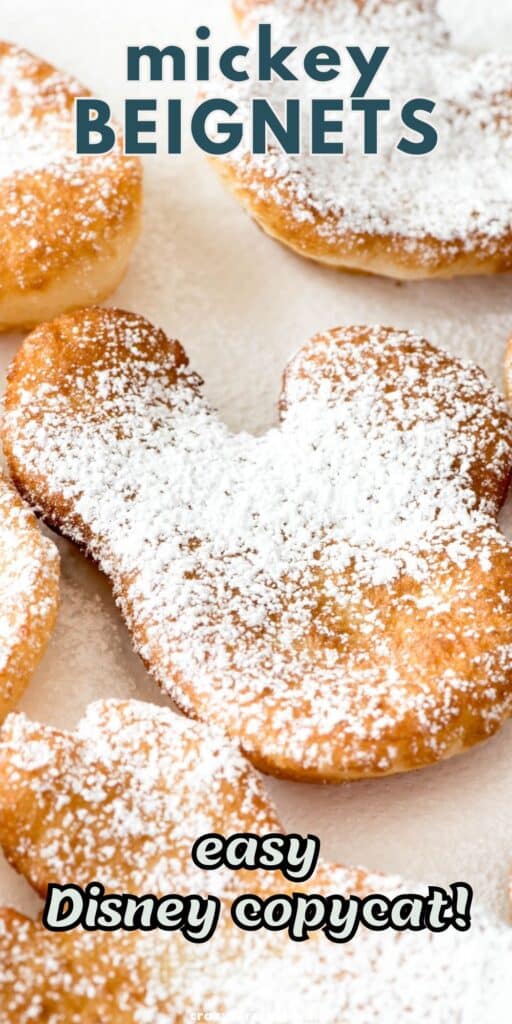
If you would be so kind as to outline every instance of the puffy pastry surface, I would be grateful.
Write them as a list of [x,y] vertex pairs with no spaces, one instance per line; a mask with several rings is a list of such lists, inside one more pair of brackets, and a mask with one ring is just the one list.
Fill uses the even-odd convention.
[[474,908],[469,932],[407,933],[360,931],[348,945],[331,944],[320,931],[298,945],[281,933],[243,932],[231,925],[229,908],[233,895],[248,891],[266,898],[272,894],[296,892],[349,895],[425,891],[395,879],[321,862],[309,883],[292,885],[276,872],[203,872],[191,864],[190,849],[200,833],[217,831],[224,835],[247,831],[261,835],[283,829],[256,773],[219,731],[174,715],[170,710],[133,702],[105,702],[91,706],[75,733],[60,732],[11,714],[0,735],[0,840],[10,861],[42,895],[52,879],[84,886],[92,879],[103,881],[108,892],[217,894],[222,902],[221,920],[213,939],[204,945],[187,944],[179,934],[158,932],[54,934],[11,910],[0,916],[0,1018],[3,1024],[183,1024],[192,1019],[221,1019],[229,1024],[252,1019],[257,1024],[291,1024],[300,1019],[328,1024],[373,1024],[387,1019],[422,1024],[449,1024],[458,1017],[476,1024],[507,1024],[512,993],[509,967],[512,950],[511,928]]
[[[249,213],[266,232],[301,255],[338,268],[407,279],[495,273],[512,269],[512,202],[507,163],[512,151],[512,59],[503,53],[468,55],[460,53],[438,11],[437,0],[232,0],[236,16],[250,38],[256,23],[271,23],[275,44],[296,45],[301,56],[314,45],[360,45],[367,56],[375,46],[387,45],[391,48],[366,96],[371,99],[391,98],[391,113],[379,114],[379,155],[363,155],[361,115],[350,110],[349,99],[357,77],[347,54],[343,50],[341,75],[330,82],[317,83],[307,79],[299,60],[291,65],[299,81],[259,83],[255,66],[248,82],[229,85],[228,95],[241,109],[236,119],[250,125],[252,98],[267,98],[278,115],[284,119],[284,99],[299,98],[303,106],[304,141],[299,155],[284,154],[271,137],[265,155],[253,156],[246,133],[245,143],[227,157],[213,158],[213,164]],[[332,120],[343,120],[344,154],[311,155],[310,104],[312,99],[346,100],[344,112],[327,115]],[[411,156],[396,149],[402,136],[416,142],[419,136],[401,126],[400,109],[413,95],[435,101],[433,114],[418,114],[436,127],[439,143],[431,154]],[[342,137],[334,133],[327,141],[338,141]]]
[[65,311],[104,299],[116,288],[123,274],[139,231],[142,196],[142,174],[139,160],[123,156],[121,140],[107,156],[81,156],[75,155],[74,99],[90,95],[78,82],[41,59],[10,43],[0,43],[0,329],[31,326]]
[[479,368],[459,361],[411,333],[383,328],[339,328],[316,337],[301,349],[286,369],[281,400],[281,423],[260,437],[231,433],[208,404],[180,346],[138,316],[116,310],[89,309],[42,326],[27,338],[10,368],[3,434],[4,448],[15,484],[51,525],[84,547],[109,577],[139,653],[158,682],[187,714],[221,726],[263,771],[308,781],[339,781],[415,769],[460,752],[491,735],[511,712],[512,562],[510,546],[495,524],[511,466],[511,425],[504,402]]
[[57,550],[52,541],[42,536],[34,516],[23,504],[13,487],[0,476],[0,721],[14,707],[21,695],[46,646],[56,618],[58,599],[59,562]]

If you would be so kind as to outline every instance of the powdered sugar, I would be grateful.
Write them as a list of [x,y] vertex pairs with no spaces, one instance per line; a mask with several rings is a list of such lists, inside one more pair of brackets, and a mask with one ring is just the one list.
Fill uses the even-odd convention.
[[[2,679],[2,701],[8,701],[11,694],[11,685],[18,685],[19,677],[27,674],[23,661],[33,662],[33,652],[30,645],[35,642],[38,649],[41,641],[35,641],[34,635],[53,614],[56,599],[54,581],[58,558],[56,549],[50,540],[38,536],[33,531],[33,516],[22,504],[4,480],[0,479],[0,675]],[[11,661],[21,646],[27,647],[20,663]]]
[[[0,44],[0,185],[3,180],[44,173],[48,173],[69,182],[83,180],[108,166],[112,159],[108,157],[79,158],[75,154],[74,99],[87,93],[73,78],[53,68],[28,52],[8,44]],[[59,210],[48,210],[49,218],[59,215]],[[37,238],[30,247],[37,250]],[[25,199],[26,215],[30,212]],[[108,199],[108,193],[104,193],[103,199]]]
[[[3,813],[6,801],[44,813],[44,825],[31,840],[30,812],[21,811],[9,840],[10,857],[21,857],[28,877],[71,879],[80,885],[100,876],[114,892],[217,892],[224,900],[218,932],[205,946],[186,944],[180,936],[151,933],[50,935],[22,918],[0,923],[0,998],[6,1019],[25,1024],[40,1012],[41,1001],[54,1024],[81,1022],[91,1006],[104,1021],[124,1007],[128,1018],[138,1024],[166,1024],[179,1019],[291,1024],[297,1020],[319,1024],[389,1024],[401,1020],[422,1024],[506,1024],[510,1013],[512,936],[509,928],[476,910],[469,933],[420,934],[370,933],[363,930],[346,946],[333,945],[320,933],[301,945],[265,932],[245,934],[229,923],[229,900],[246,889],[263,895],[288,891],[285,881],[271,872],[200,872],[192,866],[189,853],[199,828],[214,832],[282,830],[257,778],[238,753],[219,734],[179,719],[169,711],[133,703],[101,703],[90,708],[76,735],[56,732],[15,715],[8,719],[0,747],[2,775],[10,790],[0,793]],[[393,879],[322,863],[305,891],[328,894],[422,892],[422,888]]]
[[[82,315],[71,331],[74,345],[99,345],[86,377],[74,368],[71,392],[44,379],[35,387],[28,376],[9,407],[5,424],[12,463],[35,502],[51,517],[53,493],[71,503],[72,515],[58,524],[87,547],[114,582],[116,594],[145,661],[172,696],[188,710],[219,722],[258,758],[269,755],[293,760],[293,765],[330,774],[388,771],[405,756],[422,761],[445,755],[460,739],[460,706],[474,704],[482,728],[492,732],[509,709],[508,681],[512,635],[508,625],[510,596],[503,574],[509,550],[494,522],[511,458],[510,424],[503,404],[478,369],[455,362],[406,332],[344,330],[327,334],[300,353],[289,369],[282,426],[260,437],[231,433],[207,405],[173,347],[163,348],[148,324],[127,315],[100,311]],[[420,651],[425,629],[453,652],[436,661],[435,647]],[[29,482],[35,466],[45,476],[46,495]],[[394,610],[402,615],[400,630],[395,627]]]
[[[30,287],[40,294],[57,271],[61,279],[74,261],[76,277],[85,279],[90,260],[96,259],[108,240],[131,218],[136,223],[135,207],[140,183],[140,170],[137,161],[122,157],[122,139],[118,141],[110,154],[87,157],[76,156],[75,146],[74,101],[87,93],[74,79],[13,44],[0,43],[0,231],[4,240],[2,271],[6,295],[21,288],[25,293],[27,322],[33,314],[27,294]],[[102,287],[81,292],[79,301],[102,292]],[[76,266],[81,255],[82,267]]]
[[[90,705],[75,734],[63,733],[34,724],[22,715],[8,717],[3,749],[9,784],[16,790],[20,785],[29,787],[32,803],[47,807],[44,841],[29,852],[30,822],[15,840],[18,851],[27,849],[27,873],[42,860],[46,877],[69,878],[85,884],[101,869],[101,881],[113,891],[128,884],[134,892],[168,893],[170,884],[183,893],[204,890],[205,875],[191,860],[190,851],[196,837],[215,830],[219,822],[230,831],[273,831],[279,824],[257,776],[220,731],[194,725],[167,709],[141,703],[112,701]],[[209,879],[212,893],[224,895],[243,883],[243,872],[238,880],[226,869]],[[81,849],[79,870],[76,863],[77,845]]]
[[[147,695],[159,699],[141,664],[133,654],[126,630],[113,604],[110,588],[93,566],[89,565],[69,543],[58,540],[61,562],[59,611],[55,628],[45,656],[33,684],[24,696],[22,709],[34,719],[41,719],[45,706],[51,706],[55,726],[70,728],[76,724],[78,712],[83,712],[89,703],[100,698],[107,692],[111,698],[137,695],[141,700]],[[72,667],[72,681],[61,677],[62,666]]]
[[[411,253],[420,251],[425,267],[437,257],[431,241],[442,242],[447,255],[461,246],[469,250],[479,247],[490,254],[499,251],[512,227],[511,193],[508,169],[512,144],[509,102],[512,62],[506,55],[482,55],[470,59],[448,46],[445,28],[436,11],[436,3],[421,4],[411,0],[391,4],[377,0],[360,5],[353,2],[306,3],[302,0],[288,3],[278,1],[254,6],[254,20],[271,22],[276,43],[298,44],[300,53],[314,44],[359,45],[367,55],[375,45],[390,45],[390,51],[368,93],[368,98],[391,98],[391,113],[380,115],[379,156],[362,156],[360,117],[347,108],[343,117],[345,146],[344,155],[310,155],[311,121],[310,101],[314,98],[337,99],[350,97],[354,76],[347,58],[342,64],[341,77],[319,85],[299,74],[299,82],[258,84],[253,81],[230,87],[231,96],[248,119],[251,99],[256,95],[268,98],[281,117],[284,113],[284,98],[299,97],[303,107],[305,150],[298,156],[284,154],[271,144],[265,157],[250,156],[247,145],[230,157],[247,190],[286,209],[294,222],[314,222],[321,238],[334,242],[348,232],[387,237],[392,251],[394,244],[407,245]],[[404,133],[399,120],[402,106],[412,95],[434,100],[437,108],[429,118],[438,129],[439,143],[435,151],[418,159],[397,150],[397,144]]]
[[50,165],[68,161],[72,152],[72,122],[71,118],[73,98],[84,94],[80,86],[69,77],[48,67],[41,74],[41,62],[26,51],[11,47],[3,47],[0,64],[0,179],[15,174],[47,169]]

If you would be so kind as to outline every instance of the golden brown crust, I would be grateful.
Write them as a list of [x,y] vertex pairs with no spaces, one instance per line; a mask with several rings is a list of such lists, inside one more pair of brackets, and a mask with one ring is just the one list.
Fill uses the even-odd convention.
[[266,0],[232,0],[232,8],[236,19],[242,24],[247,19],[254,16],[265,6]]
[[45,649],[56,619],[58,598],[59,563],[56,549],[50,540],[42,537],[34,516],[26,509],[12,487],[0,477],[0,721],[16,705]]
[[[176,716],[172,711],[133,701],[109,701],[91,706],[77,734],[9,717],[3,733],[3,755],[0,759],[0,843],[10,862],[42,897],[49,883],[65,876],[83,886],[95,877],[99,865],[112,884],[136,892],[147,886],[157,895],[165,895],[168,881],[161,865],[172,855],[174,873],[184,886],[192,886],[198,875],[205,879],[191,861],[190,850],[200,831],[231,834],[258,831],[262,833],[280,832],[281,824],[263,786],[251,766],[221,734]],[[120,818],[120,808],[146,840],[141,845]],[[39,750],[48,758],[34,774],[29,758]],[[21,742],[13,729],[20,724],[27,744],[18,761],[14,755]],[[253,874],[241,872],[236,885],[256,884]],[[97,803],[86,778],[92,779],[101,798]],[[57,844],[66,836],[58,852],[49,837]]]
[[[42,896],[51,882],[85,885],[97,878],[112,891],[156,895],[205,893],[212,888],[212,875],[194,867],[189,853],[201,833],[281,833],[283,828],[256,772],[223,737],[154,706],[130,701],[91,705],[76,734],[54,729],[11,715],[0,737],[0,842],[10,862]],[[165,1013],[165,1024],[184,1024],[200,1007],[195,985],[189,990],[186,971],[201,963],[201,947],[180,942],[180,936],[133,933],[49,933],[14,910],[1,910],[0,915],[0,1019],[7,1024],[52,1020],[59,1024],[134,1024],[141,1010]],[[242,933],[235,943],[227,922],[222,920],[219,935],[205,948],[215,990],[223,991],[230,970],[240,968]],[[226,901],[245,890],[268,894],[273,886],[287,892],[291,887],[279,873],[221,871],[216,873],[215,891]],[[363,871],[343,874],[357,887],[365,888]],[[322,864],[318,874],[319,885],[329,885],[330,869]]]
[[[353,20],[344,32],[342,18],[362,16],[358,34],[363,38],[376,16],[384,15],[386,41],[392,25],[399,43],[410,36],[412,54],[424,35],[425,61],[439,60],[441,86],[447,94],[435,94],[435,121],[439,134],[437,153],[427,178],[418,179],[417,169],[431,157],[404,157],[412,162],[405,168],[395,150],[399,137],[377,157],[365,157],[360,171],[374,165],[375,174],[366,178],[351,168],[352,155],[309,156],[309,141],[302,140],[301,156],[290,159],[270,143],[265,157],[253,157],[246,149],[227,158],[211,157],[212,164],[243,206],[265,232],[303,256],[338,269],[408,280],[499,273],[512,270],[512,229],[506,194],[495,209],[490,208],[496,197],[491,192],[484,200],[479,177],[474,175],[473,194],[465,199],[466,214],[455,219],[453,229],[446,230],[449,213],[462,198],[456,192],[461,179],[453,174],[461,155],[448,147],[451,139],[457,140],[469,172],[475,160],[474,134],[486,128],[478,147],[479,159],[492,150],[495,165],[500,163],[510,129],[511,69],[508,65],[497,74],[494,92],[485,80],[489,75],[483,62],[481,74],[484,83],[475,87],[450,42],[447,31],[440,18],[436,0],[381,0],[343,0],[295,0],[291,6],[283,0],[232,0],[233,12],[241,25],[249,29],[257,21],[277,22],[286,33],[286,44],[300,42],[301,32],[306,34],[306,43],[312,44],[316,19],[323,32],[330,19],[333,36],[354,35]],[[234,88],[233,98],[249,121],[252,92],[245,86]],[[466,119],[482,104],[491,116],[467,130]],[[283,98],[276,85],[268,97],[279,112]],[[395,62],[404,62],[409,54],[407,46],[394,54]],[[303,100],[303,118],[309,117],[308,104],[311,98],[306,90]],[[408,181],[416,181],[417,191],[406,192]],[[455,101],[448,100],[456,80]],[[399,107],[399,97],[391,96],[393,106]],[[374,184],[381,177],[381,195]],[[393,24],[394,5],[400,9]],[[417,64],[423,60],[422,52],[414,58]],[[326,94],[338,100],[341,93]],[[338,180],[333,170],[339,163]],[[345,183],[349,170],[350,186]]]
[[[1,909],[0,914],[0,1011],[2,1024],[46,1024],[50,1021],[60,1024],[134,1024],[134,1010],[144,992],[140,959],[135,962],[133,937],[111,935],[106,944],[103,933],[52,934],[45,931],[40,924],[11,909]],[[181,1024],[176,1017],[171,1024]]]
[[[483,1021],[488,1005],[508,1006],[503,981],[512,948],[510,933],[474,907],[470,932],[399,934],[390,929],[377,935],[361,928],[348,944],[330,943],[319,930],[310,931],[308,942],[291,942],[285,933],[244,932],[230,923],[231,900],[247,891],[265,899],[275,894],[358,897],[379,893],[389,897],[417,890],[392,878],[321,862],[308,882],[288,882],[279,871],[205,871],[193,867],[189,850],[199,835],[215,831],[226,837],[245,831],[259,837],[284,831],[256,773],[221,735],[177,717],[170,710],[133,702],[105,702],[91,706],[74,734],[54,730],[13,714],[0,734],[0,839],[10,861],[42,890],[52,878],[84,887],[95,878],[111,893],[156,894],[218,893],[223,908],[215,935],[203,945],[184,942],[180,935],[161,932],[87,932],[81,928],[66,935],[45,932],[40,925],[10,910],[0,911],[0,1017],[3,1024],[154,1024],[186,1024],[192,1019],[280,1021],[321,1020],[323,1024],[357,1024],[378,1019],[384,992],[389,1019],[437,1022],[454,1019],[467,1009]],[[477,993],[472,983],[476,971],[480,980]]]
[[[15,484],[53,526],[86,548],[110,577],[138,651],[157,680],[189,716],[220,724],[262,770],[294,779],[333,782],[415,769],[462,751],[493,734],[511,712],[512,676],[510,665],[512,572],[510,549],[494,521],[505,496],[511,460],[510,422],[504,405],[480,371],[467,367],[407,332],[362,328],[327,332],[306,345],[288,367],[283,393],[284,435],[268,435],[269,455],[247,478],[240,475],[253,450],[250,443],[238,470],[231,470],[230,436],[201,402],[198,380],[188,372],[184,350],[139,317],[113,310],[88,310],[37,329],[25,342],[10,368],[3,443]],[[232,557],[201,555],[211,543],[209,519],[244,479],[249,509],[271,516],[266,544],[280,544],[280,515],[291,516],[288,545],[300,543],[295,555],[302,574],[301,590],[290,589],[280,569],[267,590],[254,582],[264,613],[257,624],[239,628],[244,616],[250,616],[250,596],[241,598],[244,576],[232,582]],[[327,467],[290,477],[287,506],[273,506],[272,466],[309,465],[307,435],[318,416],[329,438],[331,407],[350,433],[355,422],[366,442],[356,439],[336,444],[324,452]],[[354,559],[337,571],[322,526],[312,527],[330,489],[345,516],[340,480],[355,472],[354,526],[367,540],[352,542],[351,525],[343,543],[353,544]],[[394,518],[395,497],[405,488],[397,531],[404,534],[404,565],[385,578],[389,552],[381,538]],[[416,432],[421,449],[399,454],[404,423]],[[247,517],[235,496],[225,509],[226,523]],[[182,568],[174,530],[189,536]],[[376,459],[368,479],[363,465],[368,444]],[[320,531],[310,548],[297,539],[311,528]],[[318,491],[317,509],[307,513],[309,489]],[[217,545],[223,527],[221,510],[212,527]],[[373,477],[391,501],[372,493]],[[371,554],[373,543],[383,543],[385,558]],[[187,440],[202,439],[191,458]],[[357,499],[370,486],[368,507]],[[383,508],[373,523],[371,507]],[[176,476],[171,468],[177,444]],[[201,580],[198,593],[190,581]]]
[[0,94],[5,131],[10,127],[19,157],[3,169],[0,178],[0,329],[33,325],[66,310],[106,298],[113,291],[123,275],[140,227],[142,196],[142,174],[139,160],[122,156],[122,142],[118,139],[114,152],[103,157],[79,157],[74,154],[74,104],[76,97],[91,95],[74,80],[56,71],[52,66],[18,47],[6,43],[0,45]]
[[[426,235],[415,240],[414,247],[409,239],[394,233],[387,235],[376,235],[360,232],[332,230],[333,217],[321,216],[315,208],[309,207],[307,219],[299,220],[292,213],[293,201],[277,180],[273,184],[274,196],[270,195],[264,175],[255,166],[228,163],[219,158],[211,158],[212,164],[247,211],[265,232],[300,255],[337,269],[407,280],[420,280],[426,278],[451,278],[456,276],[487,275],[510,271],[512,267],[512,231],[504,234],[490,252],[485,237],[475,234],[472,238],[452,241],[449,246],[432,235]],[[275,199],[276,194],[281,195],[278,203]]]

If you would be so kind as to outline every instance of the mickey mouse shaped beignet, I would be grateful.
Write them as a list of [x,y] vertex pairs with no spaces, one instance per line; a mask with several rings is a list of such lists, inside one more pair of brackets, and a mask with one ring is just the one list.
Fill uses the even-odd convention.
[[280,425],[259,437],[231,433],[202,396],[200,379],[189,371],[184,349],[140,317],[113,309],[89,309],[40,327],[27,338],[9,370],[3,438],[14,483],[51,525],[83,546],[109,577],[139,653],[158,682],[187,714],[221,726],[261,770],[301,780],[338,781],[414,769],[460,752],[495,732],[512,708],[512,550],[495,524],[512,464],[512,431],[504,402],[477,366],[464,364],[409,332],[382,328],[340,328],[314,338],[291,360],[284,378]]
[[[366,1024],[396,1022],[407,1024],[508,1024],[512,996],[510,927],[472,907],[470,930],[457,930],[457,923],[443,933],[359,929],[349,942],[329,941],[308,907],[308,941],[291,941],[286,931],[252,930],[245,932],[231,923],[230,909],[235,896],[254,894],[261,900],[305,895],[362,899],[378,892],[389,900],[416,891],[399,880],[322,862],[308,882],[287,881],[279,870],[202,870],[193,864],[191,850],[199,836],[213,832],[227,837],[245,832],[257,836],[282,833],[282,826],[257,774],[218,730],[184,720],[167,709],[133,702],[92,704],[74,733],[59,731],[12,714],[0,734],[0,841],[9,861],[45,897],[48,884],[85,886],[100,881],[107,893],[163,898],[215,894],[222,905],[215,934],[204,943],[186,941],[178,929],[141,931],[138,912],[133,931],[111,931],[112,915],[104,905],[97,916],[107,920],[106,930],[53,933],[13,910],[0,910],[0,1020],[5,1024],[176,1024],[196,1020],[282,1024],[316,1021],[326,1024]],[[349,915],[338,912],[338,935]],[[170,909],[171,924],[180,924]]]
[[9,43],[0,43],[0,330],[35,324],[81,305],[102,300],[116,288],[124,272],[139,231],[142,196],[142,178],[140,161],[124,156],[120,141],[109,155],[77,156],[75,152],[74,100],[89,94],[78,82],[32,54]]
[[[512,194],[509,169],[512,156],[512,58],[504,54],[470,55],[458,52],[438,11],[437,0],[233,0],[234,10],[248,35],[257,23],[272,25],[273,51],[296,45],[297,51],[285,64],[297,81],[283,81],[274,73],[269,82],[259,82],[257,66],[250,68],[248,80],[229,84],[227,95],[237,108],[237,123],[251,124],[253,101],[267,100],[278,119],[286,125],[286,102],[301,102],[301,136],[299,151],[287,154],[268,131],[263,153],[254,155],[250,132],[229,156],[215,157],[213,163],[249,213],[271,235],[306,257],[336,267],[406,279],[493,273],[512,269]],[[358,83],[359,75],[347,48],[359,46],[368,63],[376,47],[389,47],[370,85]],[[304,73],[304,55],[318,49],[316,81]],[[405,106],[420,100],[412,118],[402,119]],[[426,125],[431,136],[426,147],[421,147]],[[372,137],[368,152],[363,152],[363,138]]]

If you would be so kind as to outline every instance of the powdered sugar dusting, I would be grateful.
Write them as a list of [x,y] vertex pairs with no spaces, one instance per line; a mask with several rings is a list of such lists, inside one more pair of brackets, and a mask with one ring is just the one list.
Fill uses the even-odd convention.
[[329,776],[387,772],[405,761],[410,767],[443,756],[465,742],[466,712],[486,732],[493,732],[509,709],[510,621],[509,549],[495,522],[511,458],[510,424],[502,400],[475,366],[461,364],[405,332],[346,328],[326,334],[306,347],[289,367],[282,425],[260,437],[231,433],[206,403],[175,346],[166,346],[147,323],[125,313],[93,311],[68,324],[73,345],[97,346],[85,378],[75,366],[67,384],[26,379],[7,409],[6,431],[12,466],[26,482],[37,465],[50,491],[23,484],[49,517],[61,495],[72,512],[58,524],[87,548],[110,577],[140,653],[161,684],[187,710],[223,725],[257,759],[276,758],[282,769],[319,771]]
[[71,115],[73,99],[84,94],[77,82],[60,72],[49,67],[41,74],[41,62],[26,51],[9,46],[1,50],[0,71],[0,179],[22,173],[45,169],[69,160],[72,150],[72,128]]
[[[37,864],[42,883],[67,871],[80,884],[101,876],[114,891],[147,892],[217,892],[224,898],[220,924],[214,938],[204,946],[187,944],[179,936],[159,933],[49,935],[23,917],[0,922],[0,1006],[7,1020],[27,1024],[45,1009],[55,1024],[80,1022],[91,1009],[105,1021],[123,1009],[134,1024],[168,1024],[172,1021],[202,1018],[227,1020],[229,1024],[310,1021],[320,1024],[370,1024],[400,1020],[423,1024],[507,1024],[512,992],[509,969],[512,941],[510,928],[476,910],[469,933],[369,933],[363,929],[348,946],[331,945],[321,933],[300,946],[269,932],[245,934],[229,924],[229,900],[246,888],[264,894],[287,891],[287,883],[273,872],[241,873],[200,873],[190,864],[189,849],[199,826],[227,834],[237,827],[258,832],[281,828],[257,778],[238,753],[219,734],[181,720],[169,712],[134,703],[102,703],[91,707],[77,734],[56,733],[18,716],[9,717],[0,746],[1,773],[17,806],[45,811],[44,825],[31,840],[29,814],[22,810],[9,840],[10,857],[24,857],[24,870],[32,878]],[[304,890],[328,894],[417,892],[423,887],[323,863]],[[0,792],[4,814],[6,788]]]
[[[254,20],[271,23],[276,42],[298,45],[300,55],[313,45],[327,43],[339,47],[358,44],[366,55],[377,45],[390,45],[390,51],[368,93],[368,98],[391,98],[391,112],[379,116],[379,155],[363,156],[361,116],[350,111],[348,102],[343,116],[345,150],[343,155],[311,155],[311,99],[348,99],[357,77],[349,57],[342,53],[342,75],[330,82],[314,83],[299,72],[297,82],[256,83],[254,74],[249,82],[231,86],[230,93],[248,119],[253,96],[267,97],[281,117],[286,98],[301,98],[305,147],[299,156],[284,154],[271,144],[265,156],[251,156],[248,143],[229,158],[249,192],[286,209],[295,224],[315,223],[319,236],[334,245],[341,237],[348,246],[347,233],[387,237],[391,253],[395,245],[420,255],[426,268],[438,258],[437,243],[442,243],[447,258],[461,249],[480,249],[490,255],[504,250],[512,225],[511,195],[508,168],[512,149],[510,97],[512,62],[506,55],[489,54],[468,58],[452,46],[434,2],[420,3],[411,0],[389,3],[376,0],[360,4],[351,1],[314,3],[278,0],[253,7]],[[435,101],[435,112],[427,117],[438,129],[439,143],[434,152],[416,159],[395,148],[405,132],[400,121],[401,106],[414,95]],[[355,250],[366,241],[352,240]]]
[[[1,701],[9,701],[12,686],[18,684],[18,676],[24,674],[24,660],[32,661],[33,653],[30,646],[34,639],[34,634],[52,616],[56,600],[54,580],[58,558],[57,552],[52,542],[33,533],[33,518],[31,512],[22,506],[18,498],[4,480],[0,480],[0,673],[2,688]],[[20,663],[11,661],[17,650],[26,645],[25,656]]]
[[[109,701],[90,705],[75,734],[40,727],[21,714],[9,716],[6,723],[2,756],[9,788],[27,788],[32,806],[45,807],[45,840],[35,849],[31,848],[30,821],[17,837],[9,855],[26,853],[25,869],[29,875],[41,860],[45,879],[65,877],[86,884],[99,870],[103,884],[113,890],[130,884],[133,891],[166,894],[174,884],[183,893],[204,890],[205,875],[190,859],[191,847],[198,836],[226,827],[230,831],[271,832],[280,825],[257,776],[221,732],[190,723],[169,709],[141,703]],[[232,872],[222,870],[210,879],[212,893],[228,894],[234,885]],[[81,852],[77,865],[77,845]]]
[[[113,604],[110,587],[93,566],[87,563],[67,541],[58,540],[61,560],[59,611],[55,628],[49,643],[45,658],[23,700],[22,708],[31,718],[41,719],[45,707],[51,707],[51,724],[70,729],[76,724],[78,712],[83,712],[89,703],[102,697],[107,692],[110,698],[134,696],[144,699],[146,695],[159,699],[143,667],[133,653],[124,625]],[[72,684],[62,676],[62,669],[72,667]]]
[[0,230],[4,238],[3,269],[6,290],[32,287],[40,291],[57,267],[62,275],[81,254],[86,269],[86,257],[97,258],[108,239],[131,218],[136,221],[134,208],[140,181],[140,169],[137,160],[123,157],[121,137],[108,155],[76,156],[74,112],[75,99],[88,93],[77,81],[14,44],[0,43]]

